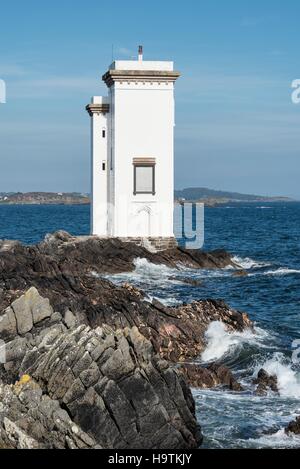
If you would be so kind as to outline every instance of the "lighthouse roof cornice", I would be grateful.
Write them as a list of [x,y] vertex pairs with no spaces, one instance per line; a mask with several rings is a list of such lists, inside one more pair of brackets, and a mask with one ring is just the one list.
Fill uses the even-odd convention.
[[147,82],[151,81],[166,82],[175,82],[179,78],[180,74],[178,71],[164,70],[120,70],[110,69],[103,75],[102,79],[108,87],[112,86],[115,82],[124,81],[131,82],[129,81],[140,82]]
[[109,112],[109,104],[103,103],[91,103],[86,106],[86,109],[90,116],[91,116],[94,114],[105,114]]

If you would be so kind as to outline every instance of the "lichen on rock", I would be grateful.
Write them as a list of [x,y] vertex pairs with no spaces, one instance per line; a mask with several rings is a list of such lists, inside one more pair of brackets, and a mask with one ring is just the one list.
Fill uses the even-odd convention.
[[[253,327],[247,315],[234,310],[221,301],[203,300],[171,308],[155,300],[147,303],[142,292],[131,285],[116,286],[100,274],[133,270],[135,257],[143,257],[154,263],[176,267],[178,262],[194,267],[216,268],[233,264],[230,257],[224,250],[211,253],[189,252],[178,248],[159,253],[151,253],[143,247],[115,240],[102,240],[95,237],[74,237],[61,232],[50,236],[37,246],[24,246],[19,243],[0,243],[0,339],[5,340],[6,362],[0,365],[0,446],[18,448],[152,448],[185,449],[198,447],[202,439],[201,431],[195,415],[195,404],[182,369],[178,369],[177,363],[196,358],[206,346],[205,332],[212,321],[223,321],[228,331],[242,330]],[[220,370],[209,370],[212,379],[234,384],[229,372]],[[90,275],[95,270],[99,275]]]

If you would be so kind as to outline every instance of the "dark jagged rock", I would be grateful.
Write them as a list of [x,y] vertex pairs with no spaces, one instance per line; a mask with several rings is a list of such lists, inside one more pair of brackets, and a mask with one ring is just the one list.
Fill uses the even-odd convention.
[[[153,326],[159,332],[155,334],[152,328],[142,328],[148,338],[149,333],[156,350],[163,356],[169,360],[177,362],[185,360],[187,358],[197,358],[206,346],[205,333],[210,323],[214,321],[222,321],[226,326],[229,331],[241,331],[247,328],[252,328],[252,324],[247,315],[231,309],[222,301],[212,300],[202,300],[183,305],[176,307],[166,307],[153,300],[153,306],[161,313],[153,318]],[[152,319],[150,314],[147,324],[152,325]]]
[[[247,315],[231,309],[223,301],[205,300],[177,307],[167,307],[157,301],[148,302],[142,292],[128,283],[118,287],[100,275],[104,273],[126,271],[134,269],[134,258],[141,257],[153,262],[175,267],[178,262],[189,266],[211,268],[231,265],[230,256],[222,251],[209,254],[176,249],[154,254],[141,247],[115,240],[105,240],[93,237],[74,238],[63,231],[50,236],[38,246],[24,246],[16,242],[0,241],[0,339],[5,340],[7,360],[4,366],[0,365],[0,394],[7,405],[5,409],[0,405],[0,447],[113,447],[194,448],[201,442],[201,433],[195,419],[195,405],[183,373],[168,364],[165,360],[176,362],[197,357],[206,346],[205,333],[211,321],[222,321],[229,331],[251,328],[252,324]],[[65,411],[71,420],[52,430],[53,440],[43,431],[50,428],[56,411],[65,416]],[[25,375],[30,377],[30,385],[26,382],[26,392],[29,397],[22,401],[13,384]],[[210,370],[211,375],[229,383],[230,379],[224,370]],[[47,423],[39,413],[45,404],[49,410]],[[70,421],[78,427],[80,434],[73,435]],[[32,386],[34,390],[35,402],[31,402]]]
[[[136,327],[114,330],[106,325],[93,329],[84,325],[68,328],[61,316],[49,309],[50,305],[33,288],[18,300],[29,315],[38,307],[40,314],[33,323],[31,329],[21,338],[16,327],[15,338],[6,344],[7,352],[6,363],[2,370],[2,378],[5,374],[7,383],[0,386],[0,446],[20,448],[95,448],[196,448],[201,442],[201,431],[196,421],[194,403],[189,389],[180,372],[159,357],[148,340],[142,336]],[[15,376],[21,380],[13,386]]]
[[269,390],[274,391],[272,392],[278,393],[278,384],[277,377],[273,376],[268,373],[263,369],[260,369],[258,373],[257,378],[253,380],[253,384],[257,385],[255,392],[256,395],[262,396],[266,395]]
[[195,268],[223,268],[229,266],[237,266],[232,260],[229,253],[223,250],[218,250],[210,252],[206,252],[199,250],[186,250],[182,248],[176,248],[154,253],[143,247],[130,242],[124,242],[120,239],[106,239],[90,236],[73,237],[67,233],[61,231],[47,236],[45,241],[35,246],[24,246],[16,242],[0,241],[0,252],[15,250],[15,254],[21,258],[25,255],[28,258],[40,255],[49,256],[62,266],[65,271],[80,272],[94,270],[99,273],[112,273],[129,272],[135,269],[134,260],[139,257],[145,259],[156,264],[163,264],[172,267],[177,267],[178,263]]
[[[3,249],[4,243],[0,249],[0,311],[4,311],[23,293],[32,286],[36,287],[42,296],[49,299],[54,309],[64,316],[70,310],[79,324],[83,323],[92,327],[100,326],[104,323],[116,329],[137,326],[143,335],[151,340],[155,348],[163,357],[174,361],[195,357],[202,351],[205,345],[204,332],[211,321],[223,321],[229,330],[242,330],[252,325],[247,316],[231,309],[221,301],[200,301],[174,308],[167,308],[157,301],[152,303],[144,301],[142,294],[136,288],[116,286],[101,276],[91,274],[96,270],[101,272],[116,264],[119,270],[132,267],[134,258],[148,256],[149,260],[168,263],[178,261],[182,252],[184,257],[208,257],[212,266],[212,255],[200,253],[188,254],[181,250],[175,250],[176,256],[166,252],[154,254],[130,243],[123,243],[118,240],[102,240],[98,238],[88,237],[83,239],[74,238],[65,233],[59,232],[37,246],[24,246],[13,243],[11,247]],[[14,326],[6,315],[7,324],[1,334],[11,337]],[[229,255],[221,255],[213,259],[222,263],[229,262]],[[27,324],[22,324],[21,335],[31,326],[29,315]]]
[[194,364],[186,364],[182,366],[182,370],[186,378],[188,383],[191,387],[198,388],[213,388],[219,386],[224,386],[233,391],[237,391],[238,392],[243,391],[243,387],[240,384],[234,377],[231,371],[226,366],[214,363],[206,367],[202,367],[198,365]]
[[180,277],[172,276],[174,277],[170,277],[169,280],[174,280],[179,282],[182,283],[192,286],[198,286],[202,285],[203,282],[201,280],[190,278],[184,277]]
[[235,277],[244,277],[248,276],[248,272],[244,270],[238,270],[234,271],[232,275]]
[[285,430],[285,431],[287,434],[292,433],[296,435],[300,435],[300,416],[298,416],[295,420],[289,423]]
[[0,385],[0,400],[2,404],[0,407],[0,448],[15,449],[36,449],[51,448],[62,449],[66,448],[73,449],[80,449],[101,448],[92,437],[82,431],[80,427],[73,422],[66,410],[65,411],[57,400],[51,399],[48,395],[44,394],[40,386],[28,375],[24,375],[15,385]]

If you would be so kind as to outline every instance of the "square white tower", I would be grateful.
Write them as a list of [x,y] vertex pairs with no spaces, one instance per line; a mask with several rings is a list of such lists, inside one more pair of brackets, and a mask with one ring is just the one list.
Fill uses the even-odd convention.
[[113,62],[108,71],[102,77],[109,90],[108,97],[94,97],[91,104],[87,106],[92,122],[91,142],[92,148],[92,192],[91,227],[92,234],[107,237],[130,238],[139,239],[148,238],[162,248],[167,246],[169,241],[174,240],[173,229],[174,185],[174,83],[180,74],[173,70],[173,62],[144,61],[140,46],[138,60]]

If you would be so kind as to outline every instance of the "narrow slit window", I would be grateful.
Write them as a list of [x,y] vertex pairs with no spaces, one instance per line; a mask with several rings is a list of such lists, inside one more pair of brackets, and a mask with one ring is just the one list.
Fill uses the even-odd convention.
[[155,163],[134,163],[134,195],[139,194],[150,194],[155,195]]
[[102,138],[105,138],[106,136],[106,132],[104,128],[102,131]]

